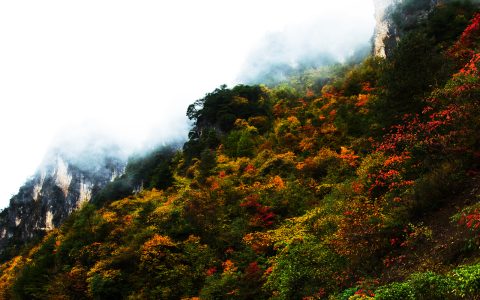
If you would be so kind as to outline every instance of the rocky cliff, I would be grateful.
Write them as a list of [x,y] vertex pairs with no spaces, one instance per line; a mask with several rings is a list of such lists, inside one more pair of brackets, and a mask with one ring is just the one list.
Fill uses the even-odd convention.
[[376,24],[374,36],[374,53],[376,56],[385,57],[386,53],[385,45],[387,40],[396,39],[395,30],[391,21],[388,16],[389,16],[388,11],[398,0],[374,0],[375,10],[375,14]]
[[20,244],[40,236],[45,232],[59,226],[70,214],[84,203],[89,201],[92,197],[108,183],[123,173],[125,166],[125,161],[116,155],[109,155],[105,153],[86,153],[74,157],[60,151],[52,151],[35,175],[22,186],[17,194],[10,201],[10,206],[0,213],[0,254],[10,245]]
[[405,29],[416,24],[426,17],[433,7],[442,2],[443,1],[438,0],[374,0],[376,24],[373,40],[373,51],[376,56],[385,57],[389,56],[402,36],[405,32]]

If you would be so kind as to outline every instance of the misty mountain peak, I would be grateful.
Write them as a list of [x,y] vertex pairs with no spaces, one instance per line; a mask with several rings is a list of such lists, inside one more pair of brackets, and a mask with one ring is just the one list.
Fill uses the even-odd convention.
[[93,196],[107,184],[124,173],[126,160],[119,157],[118,153],[114,147],[104,147],[88,148],[90,151],[71,153],[59,148],[52,149],[47,155],[35,175],[28,180],[10,200],[10,206],[0,214],[0,248],[5,249],[11,243],[25,242],[35,237],[41,236],[46,232],[57,227],[74,211],[91,200]]

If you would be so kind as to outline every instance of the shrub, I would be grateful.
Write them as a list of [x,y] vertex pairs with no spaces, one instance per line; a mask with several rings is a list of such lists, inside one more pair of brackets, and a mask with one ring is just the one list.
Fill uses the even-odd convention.
[[401,283],[393,283],[389,285],[379,288],[376,292],[376,299],[381,300],[396,300],[400,299],[405,300],[417,300],[414,288],[407,282]]
[[463,298],[472,299],[480,294],[480,264],[474,264],[476,265],[465,266],[454,270],[453,274],[453,278],[455,285],[454,293],[455,295]]
[[409,283],[414,289],[416,293],[416,299],[436,299],[440,300],[443,299],[447,299],[451,294],[452,288],[454,284],[451,278],[446,276],[440,275],[433,272],[427,272],[425,273],[421,273],[413,274],[410,278]]

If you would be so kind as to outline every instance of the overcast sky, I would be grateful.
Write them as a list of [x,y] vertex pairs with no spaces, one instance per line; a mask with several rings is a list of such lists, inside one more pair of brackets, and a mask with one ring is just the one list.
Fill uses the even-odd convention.
[[[239,75],[250,64],[246,61],[268,35],[286,33],[297,47],[327,49],[339,53],[334,41],[345,48],[341,41],[368,41],[373,31],[374,21],[372,0],[290,0],[239,0],[104,1],[100,0],[90,1],[31,1],[0,1],[0,207],[5,207],[11,197],[39,165],[54,137],[76,127],[93,127],[117,137],[130,146],[137,147],[147,140],[166,140],[186,134],[188,127],[185,116],[186,106],[222,84],[235,84]],[[301,39],[308,39],[308,43],[303,45]]]

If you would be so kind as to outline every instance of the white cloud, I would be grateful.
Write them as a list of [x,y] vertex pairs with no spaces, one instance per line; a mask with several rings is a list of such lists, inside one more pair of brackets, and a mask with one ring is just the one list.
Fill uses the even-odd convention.
[[201,1],[90,1],[26,1],[0,1],[0,137],[2,144],[0,155],[0,207],[6,206],[9,198],[37,167],[56,133],[66,128],[87,122],[104,123],[114,133],[133,143],[140,143],[156,129],[157,139],[185,133],[185,110],[189,104],[223,83],[233,84],[250,52],[267,33],[278,32],[326,17],[338,20],[338,25],[355,20],[373,20],[373,6],[370,0],[346,0],[340,1],[308,0],[284,1],[278,0],[244,1],[207,0]]

